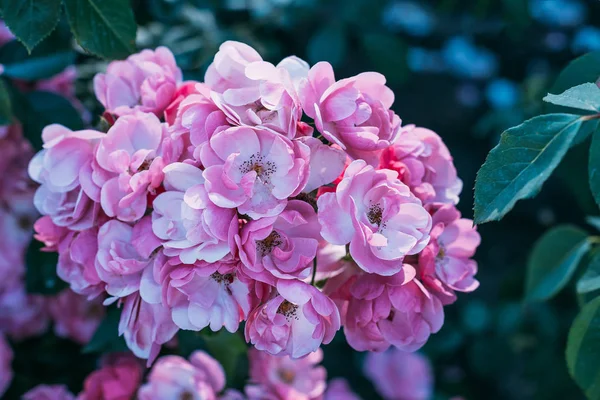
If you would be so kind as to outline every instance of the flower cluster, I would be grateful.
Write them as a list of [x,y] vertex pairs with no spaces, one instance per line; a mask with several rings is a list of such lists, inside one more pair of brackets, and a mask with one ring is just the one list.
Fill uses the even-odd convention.
[[[319,364],[323,357],[321,348],[301,359],[274,356],[251,348],[249,355],[249,378],[242,392],[232,389],[226,389],[226,378],[222,365],[205,352],[197,350],[186,359],[180,356],[170,355],[160,357],[146,376],[146,383],[142,382],[144,374],[144,368],[137,359],[130,354],[114,353],[103,358],[99,369],[91,373],[85,380],[82,392],[77,396],[77,400],[120,399],[158,400],[171,399],[226,400],[320,400],[360,400],[345,379],[338,378],[327,381],[327,371]],[[427,359],[418,354],[406,353],[395,349],[384,353],[368,355],[364,365],[365,374],[385,400],[425,400],[431,397],[433,389],[433,376]],[[62,385],[38,385],[23,396],[27,400],[74,400],[75,396]]]
[[[391,108],[394,97],[381,74],[370,72],[336,81],[331,65],[323,61],[311,67],[298,57],[288,57],[276,65],[264,61],[253,48],[238,42],[224,42],[208,69],[203,83],[182,80],[182,75],[169,49],[146,50],[109,65],[106,73],[95,76],[94,89],[110,127],[106,132],[95,130],[72,131],[60,125],[49,125],[42,133],[44,147],[29,164],[29,176],[40,185],[33,200],[42,217],[35,225],[37,238],[59,255],[58,273],[76,293],[122,307],[119,330],[136,356],[152,360],[179,329],[198,331],[203,329],[237,331],[244,320],[246,340],[258,350],[295,359],[305,357],[331,341],[342,325],[349,344],[357,350],[383,351],[391,345],[410,352],[419,348],[443,324],[443,306],[455,300],[455,291],[472,291],[477,287],[475,262],[471,260],[480,239],[470,220],[462,219],[455,207],[462,186],[446,146],[435,132],[403,124]],[[210,377],[197,382],[209,391],[219,387],[221,382]],[[151,387],[146,393],[156,393],[160,388]]]

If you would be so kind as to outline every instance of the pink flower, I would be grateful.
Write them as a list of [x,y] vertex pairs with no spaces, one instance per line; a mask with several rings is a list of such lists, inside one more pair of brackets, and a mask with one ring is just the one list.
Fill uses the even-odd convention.
[[391,147],[383,152],[380,161],[380,167],[394,170],[399,173],[399,179],[410,187],[412,192],[425,203],[436,202],[458,204],[459,196],[463,185],[457,174],[452,157],[442,140],[436,133],[430,130],[409,125],[402,133],[398,141]]
[[280,135],[268,130],[245,127],[234,127],[215,133],[201,150],[200,159],[205,168],[204,172],[205,186],[211,201],[221,208],[238,208],[239,213],[248,215],[254,219],[277,215],[284,209],[288,198],[297,195],[304,187],[308,178],[309,158],[309,147],[297,141],[291,141]]
[[0,46],[5,44],[15,39],[14,35],[12,33],[3,21],[0,21]]
[[182,101],[190,95],[195,93],[195,87],[198,83],[194,81],[187,81],[182,83],[176,91],[170,103],[167,107],[164,112],[164,119],[166,123],[170,126],[174,124],[178,113],[179,107]]
[[343,299],[345,293],[346,301],[340,301],[344,331],[349,345],[359,351],[382,351],[392,345],[406,351],[414,351],[424,345],[431,333],[436,333],[442,326],[444,317],[442,304],[437,298],[429,293],[418,280],[414,279],[415,273],[412,267],[405,264],[405,271],[390,277],[386,277],[370,274],[354,275],[331,296],[337,299]]
[[212,98],[227,117],[229,122],[234,125],[259,126],[271,129],[292,139],[296,137],[302,114],[302,110],[297,91],[300,79],[306,77],[309,68],[306,62],[296,57],[288,57],[280,62],[277,66],[262,60],[261,56],[249,46],[238,42],[229,41],[222,44],[219,51],[215,56],[214,62],[210,65],[205,76],[206,83],[213,91]]
[[101,368],[93,372],[85,379],[83,392],[79,395],[78,400],[124,400],[133,398],[142,380],[143,374],[143,370],[139,361],[131,354],[124,354],[114,353],[103,358]]
[[99,207],[82,188],[82,180],[85,169],[91,162],[94,149],[99,139],[105,136],[103,133],[90,130],[72,131],[60,125],[53,124],[43,129],[42,136],[44,143],[44,149],[37,153],[29,165],[29,175],[35,181],[41,184],[35,193],[34,203],[39,212],[44,215],[49,215],[56,225],[66,227],[72,230],[84,230],[93,227],[97,222]]
[[188,264],[192,264],[196,261],[216,262],[230,252],[229,235],[237,234],[238,224],[238,218],[234,209],[222,208],[215,205],[209,200],[201,170],[191,165],[183,163],[174,163],[164,167],[166,192],[160,194],[153,202],[152,226],[154,234],[163,241],[165,255],[172,257],[177,255],[181,261]]
[[474,277],[477,271],[477,262],[471,259],[480,243],[480,237],[472,220],[462,218],[460,213],[452,204],[429,204],[427,208],[432,215],[433,227],[431,234],[432,240],[419,256],[418,266],[419,274],[425,285],[437,295],[443,302],[448,303],[453,301],[455,297],[453,291],[469,292],[474,291],[480,284]]
[[50,315],[54,322],[54,332],[59,337],[70,338],[81,344],[86,344],[89,342],[104,316],[105,310],[102,304],[102,299],[97,299],[90,301],[68,289],[66,289],[54,297],[49,299],[48,306]]
[[125,297],[139,290],[143,270],[152,263],[154,250],[161,246],[158,240],[152,233],[149,217],[145,217],[133,227],[117,220],[111,220],[102,225],[98,233],[98,252],[96,258],[96,268],[99,278],[106,283],[105,291],[110,295],[117,297]]
[[408,353],[394,348],[382,353],[368,353],[366,359],[364,366],[364,373],[371,380],[379,394],[386,400],[426,400],[431,398],[433,391],[433,374],[429,361],[423,356],[417,353]]
[[22,276],[17,275],[12,277],[7,277],[11,283],[3,282],[4,288],[0,288],[0,330],[15,340],[21,340],[41,334],[48,328],[49,321],[45,306],[45,300],[43,296],[27,294],[22,280]]
[[340,245],[350,243],[350,253],[358,265],[366,272],[389,276],[396,273],[401,269],[404,256],[416,254],[428,244],[431,227],[431,218],[418,199],[412,195],[408,187],[399,181],[395,172],[388,170],[376,170],[360,159],[351,163],[346,170],[343,179],[338,186],[335,193],[325,193],[318,198],[319,221],[322,226],[321,233],[324,239],[333,244]]
[[197,262],[193,265],[185,264],[179,264],[176,259],[172,259],[160,268],[160,280],[166,305],[171,308],[172,318],[175,324],[181,329],[198,331],[209,326],[212,331],[217,331],[224,327],[230,332],[236,332],[241,321],[246,319],[253,303],[254,294],[247,278],[241,277],[237,272],[239,261],[229,256],[215,263]]
[[25,400],[75,400],[75,396],[69,392],[66,386],[62,385],[38,385],[23,395],[22,399]]
[[277,282],[278,295],[254,310],[247,319],[245,330],[246,341],[253,343],[257,349],[273,355],[288,355],[294,358],[299,358],[317,350],[321,344],[329,344],[340,326],[340,318],[338,310],[333,301],[314,287],[301,281],[289,280],[281,280]]
[[277,279],[305,279],[311,274],[312,266],[311,262],[315,257],[320,237],[317,216],[311,205],[303,201],[297,200],[290,200],[285,208],[277,217],[266,217],[246,223],[235,239],[243,265],[243,271],[252,278],[275,286]]
[[170,50],[164,47],[159,47],[154,51],[147,49],[130,56],[125,61],[115,61],[109,64],[106,74],[97,74],[94,79],[94,90],[97,98],[107,111],[118,116],[129,114],[136,110],[161,115],[170,103],[182,79],[182,72],[177,66],[173,55]]
[[345,379],[341,378],[337,378],[328,382],[327,389],[324,396],[324,400],[361,400],[357,395],[353,393],[348,383]]
[[24,138],[21,126],[18,122],[13,124],[0,128],[0,175],[7,178],[0,180],[0,197],[12,214],[19,214],[18,218],[37,215],[32,203],[33,195],[37,186],[30,179],[27,172],[27,166],[33,154],[33,150],[31,145],[28,140]]
[[306,185],[303,190],[306,194],[323,186],[331,183],[343,173],[345,167],[347,157],[345,153],[338,148],[332,146],[328,146],[324,144],[317,138],[307,136],[297,139],[307,145],[310,149],[309,177]]
[[140,219],[144,214],[148,205],[148,195],[156,195],[156,189],[162,184],[164,167],[178,157],[169,151],[170,141],[165,139],[166,126],[160,122],[154,114],[136,113],[119,118],[99,144],[96,155],[97,164],[100,170],[92,166],[92,180],[96,186],[101,186],[100,199],[104,212],[110,217],[115,217],[128,222]]
[[138,392],[138,399],[143,400],[180,399],[201,400],[216,400],[218,392],[225,388],[225,377],[223,369],[218,362],[203,351],[195,351],[189,358],[189,362],[178,356],[165,356],[160,358],[153,367],[148,378],[148,383],[142,386]]
[[4,336],[0,332],[0,396],[2,396],[9,387],[13,377],[12,365],[13,355],[12,349],[10,347]]
[[354,159],[363,159],[372,165],[376,166],[379,152],[393,144],[397,140],[401,130],[401,120],[390,108],[394,100],[393,92],[385,84],[385,77],[379,73],[368,72],[336,82],[331,64],[324,62],[319,62],[310,69],[307,76],[300,84],[300,96],[305,114],[314,119],[317,128],[325,138],[347,151],[348,155]]
[[170,310],[160,303],[154,304],[149,303],[143,300],[139,293],[135,293],[130,295],[123,300],[124,304],[119,323],[119,335],[123,335],[129,349],[139,358],[148,359],[147,363],[149,366],[159,353],[162,344],[166,343],[172,339],[179,328],[172,322]]
[[248,353],[250,368],[250,384],[246,386],[245,390],[249,400],[276,399],[284,400],[288,399],[305,400],[321,399],[326,387],[326,369],[318,365],[322,361],[323,353],[321,348],[301,359],[293,359],[288,356],[276,356],[251,348]]

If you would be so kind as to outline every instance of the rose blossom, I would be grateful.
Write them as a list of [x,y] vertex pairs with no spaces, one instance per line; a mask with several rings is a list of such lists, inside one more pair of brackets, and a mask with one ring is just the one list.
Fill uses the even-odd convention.
[[252,278],[275,286],[276,279],[305,279],[310,275],[312,268],[312,261],[315,257],[320,237],[317,216],[312,206],[304,201],[296,200],[290,200],[285,208],[277,217],[266,217],[246,223],[235,239],[243,265],[243,271]]
[[175,258],[170,260],[160,268],[160,280],[165,304],[171,308],[172,318],[175,324],[182,329],[198,331],[208,326],[214,332],[224,327],[230,332],[236,332],[240,322],[247,317],[253,302],[253,294],[249,282],[237,273],[239,262],[230,255],[222,260],[212,263],[199,261],[194,264],[179,264]]
[[180,356],[165,356],[160,358],[153,367],[148,378],[148,383],[142,386],[138,392],[138,399],[143,400],[180,399],[201,400],[216,400],[218,392],[225,388],[225,377],[223,369],[218,362],[203,351],[195,351],[189,358],[189,362]]
[[338,310],[333,301],[314,287],[301,281],[289,280],[281,280],[276,283],[278,295],[253,311],[248,318],[245,329],[246,340],[254,345],[258,350],[265,351],[273,355],[288,355],[294,358],[300,358],[318,349],[321,344],[329,344],[340,326],[340,316]]
[[404,352],[397,349],[391,349],[382,353],[368,353],[366,359],[363,370],[366,376],[371,380],[379,394],[386,400],[425,400],[430,399],[433,392],[433,374],[429,361],[423,356],[417,353]]
[[424,345],[431,333],[436,333],[442,327],[444,317],[443,308],[439,299],[428,292],[418,280],[414,279],[415,271],[410,265],[404,264],[404,272],[388,277],[371,274],[354,275],[338,288],[331,296],[339,302],[345,334],[349,345],[359,351],[382,351],[392,345],[406,351],[414,351]]
[[341,378],[337,378],[328,382],[326,391],[324,395],[324,400],[361,400],[357,395],[353,393],[348,383],[345,379]]
[[29,175],[35,181],[41,184],[35,193],[34,204],[41,214],[50,216],[56,225],[66,227],[72,230],[84,230],[93,227],[96,223],[98,215],[99,207],[82,188],[82,180],[85,169],[92,159],[94,149],[99,139],[105,136],[103,133],[91,130],[72,131],[65,127],[57,124],[46,126],[42,132],[44,144],[44,149],[37,153],[29,164]]
[[173,163],[164,168],[166,192],[160,194],[153,202],[152,227],[157,237],[163,240],[164,251],[167,256],[178,256],[183,263],[191,264],[198,260],[210,262],[216,262],[230,252],[230,245],[227,237],[237,232],[238,218],[234,209],[221,208],[215,205],[209,200],[201,170],[191,165],[183,163]]
[[110,217],[115,217],[128,222],[140,219],[144,214],[148,205],[148,195],[156,195],[156,189],[161,185],[163,178],[163,168],[171,162],[178,158],[178,151],[172,148],[174,144],[165,136],[166,128],[154,114],[135,113],[119,118],[100,142],[96,154],[96,164],[92,165],[90,191],[97,192],[101,186],[99,200],[105,213]]
[[89,301],[84,297],[75,293],[69,289],[65,289],[54,297],[49,299],[48,306],[50,315],[54,322],[54,332],[59,337],[70,338],[81,344],[87,344],[90,340],[103,318],[105,313],[105,309],[102,305],[102,299],[97,299]]
[[390,108],[394,100],[394,94],[385,84],[385,77],[379,73],[371,72],[362,73],[354,77],[335,81],[334,73],[330,64],[326,62],[319,62],[310,69],[308,76],[300,82],[300,96],[305,114],[314,119],[317,128],[325,138],[341,147],[354,159],[363,159],[372,165],[377,166],[378,153],[391,145],[397,140],[401,130],[401,120]]
[[429,240],[429,232],[431,228],[431,218],[418,199],[412,195],[408,187],[397,179],[397,173],[389,170],[376,170],[361,159],[351,163],[345,171],[343,179],[338,185],[335,193],[324,193],[318,199],[319,221],[322,226],[321,233],[324,239],[333,244],[340,245],[350,243],[350,253],[358,265],[367,272],[383,275],[392,275],[402,268],[403,256],[416,254],[424,248]]
[[23,395],[22,399],[25,400],[75,400],[75,396],[71,393],[69,391],[65,385],[38,385]]
[[13,377],[12,364],[13,357],[13,353],[11,348],[2,333],[0,333],[0,397],[4,394],[10,385]]
[[103,357],[101,368],[93,372],[85,379],[83,392],[79,395],[78,400],[113,400],[132,399],[142,380],[143,372],[139,360],[129,353],[114,353]]
[[215,133],[201,149],[200,159],[204,167],[205,186],[211,201],[221,208],[238,208],[239,213],[248,215],[253,219],[278,215],[285,207],[288,197],[292,197],[301,192],[308,178],[309,158],[309,147],[297,141],[291,141],[269,130],[244,127],[234,127]]
[[309,193],[333,182],[342,174],[346,166],[347,156],[341,149],[323,144],[319,139],[312,137],[303,137],[298,140],[307,145],[310,149],[310,156],[309,177],[303,192]]
[[321,399],[326,387],[326,369],[318,365],[323,360],[323,351],[319,348],[314,352],[309,354],[305,357],[298,359],[293,359],[288,356],[274,356],[256,349],[250,349],[248,353],[250,368],[250,384],[246,386],[245,390],[249,400],[274,399],[283,399],[306,400]]
[[170,50],[165,47],[159,47],[153,51],[147,49],[132,55],[123,61],[115,61],[110,63],[107,68],[106,74],[97,74],[94,78],[94,90],[97,98],[107,111],[118,116],[129,114],[136,110],[161,115],[171,101],[182,78],[181,70],[177,66],[173,55]]
[[429,288],[446,304],[453,302],[455,298],[454,291],[471,292],[478,287],[479,283],[474,277],[477,271],[477,262],[471,259],[480,243],[481,238],[473,224],[472,220],[462,218],[460,213],[452,204],[428,204],[426,207],[432,215],[433,227],[431,233],[431,241],[418,257],[418,273],[425,285]]
[[397,142],[382,153],[380,161],[380,167],[394,170],[399,173],[399,179],[410,187],[412,192],[425,203],[436,202],[458,204],[459,196],[463,185],[457,174],[452,157],[442,139],[434,132],[428,129],[412,126],[405,128]]

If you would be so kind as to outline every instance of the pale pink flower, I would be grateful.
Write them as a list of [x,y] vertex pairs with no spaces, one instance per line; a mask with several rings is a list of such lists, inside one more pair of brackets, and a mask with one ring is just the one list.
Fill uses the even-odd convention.
[[238,208],[239,213],[246,214],[255,219],[279,214],[285,207],[288,197],[293,197],[302,191],[308,178],[309,160],[309,147],[297,141],[291,141],[283,136],[268,130],[245,127],[234,127],[215,133],[207,144],[201,146],[200,159],[204,167],[205,186],[211,201],[221,208]]
[[130,56],[125,60],[112,62],[108,65],[106,74],[97,74],[94,79],[94,90],[97,98],[107,111],[118,116],[129,114],[136,110],[161,115],[170,103],[182,79],[182,72],[177,66],[173,55],[170,50],[165,47],[159,47],[154,51],[146,49]]
[[27,294],[24,284],[22,276],[8,277],[12,284],[4,283],[5,287],[0,289],[0,330],[10,337],[15,340],[21,340],[42,334],[48,327],[49,321],[45,305],[45,300],[43,296]]
[[65,289],[57,295],[49,299],[47,304],[50,315],[54,323],[54,332],[58,337],[69,338],[81,344],[87,344],[90,340],[105,315],[105,309],[100,298],[91,301],[69,289]]
[[324,400],[361,400],[356,394],[352,392],[350,386],[346,380],[342,378],[337,378],[328,382],[326,391],[324,395]]
[[243,93],[242,89],[256,84],[251,79],[246,76],[246,68],[250,63],[263,61],[259,53],[251,47],[243,43],[232,41],[223,42],[215,55],[213,63],[210,64],[205,75],[205,82],[211,89],[219,93],[223,93],[232,89],[232,96],[236,94],[236,89]]
[[27,166],[33,155],[33,150],[31,145],[28,140],[24,138],[21,125],[18,123],[14,123],[5,127],[3,136],[0,131],[0,175],[7,178],[0,180],[0,198],[12,214],[18,214],[19,219],[37,215],[32,201],[35,190],[37,186],[30,179],[27,172]]
[[71,393],[65,385],[38,385],[23,395],[22,400],[75,400],[75,396]]
[[305,113],[314,120],[317,128],[325,138],[341,147],[354,159],[364,159],[372,165],[377,166],[378,156],[381,151],[391,145],[397,140],[401,130],[401,120],[390,108],[394,100],[394,94],[385,84],[385,77],[379,73],[371,72],[362,73],[354,77],[335,81],[334,73],[330,64],[326,62],[319,62],[310,69],[307,76],[300,84],[300,96]]
[[371,380],[379,394],[386,400],[425,400],[430,399],[433,393],[433,374],[431,366],[428,360],[424,356],[417,353],[412,353],[406,352],[396,349],[392,349],[381,353],[368,353],[365,362],[363,370],[366,376]]
[[154,234],[163,241],[165,255],[172,257],[177,255],[181,261],[188,264],[192,264],[196,261],[216,262],[224,257],[230,250],[229,236],[237,233],[238,225],[238,219],[236,211],[230,208],[221,208],[213,204],[209,199],[204,183],[202,170],[189,164],[183,163],[174,163],[164,167],[166,192],[159,194],[153,203],[152,226]]
[[10,286],[17,280],[21,279],[25,272],[25,255],[27,247],[31,239],[30,219],[25,216],[19,216],[12,210],[7,210],[0,208],[0,234],[3,239],[0,243],[0,276],[6,277],[0,281],[0,293],[2,288]]
[[143,375],[143,369],[138,359],[129,353],[114,353],[103,357],[101,368],[93,372],[85,379],[83,391],[78,395],[78,400],[128,400],[133,398],[141,383]]
[[457,204],[463,184],[457,175],[452,156],[440,137],[434,132],[428,129],[408,125],[403,131],[398,141],[382,153],[379,166],[399,172],[399,179],[410,187],[411,191],[426,204],[432,202],[437,202]]
[[45,127],[42,133],[44,144],[44,149],[37,153],[29,164],[29,175],[35,181],[42,185],[37,189],[34,199],[34,204],[41,214],[50,216],[56,225],[66,227],[73,230],[84,230],[93,227],[97,222],[99,207],[82,188],[80,174],[84,173],[85,167],[91,163],[94,149],[99,139],[105,136],[104,133],[91,130],[73,131],[60,125],[55,124]]
[[70,232],[67,228],[58,226],[52,222],[52,219],[48,216],[42,216],[34,222],[34,238],[44,244],[44,251],[54,252],[58,251],[59,244],[66,236]]
[[480,284],[474,277],[477,272],[477,262],[472,259],[481,240],[480,236],[475,227],[472,220],[462,218],[460,213],[452,204],[444,204],[436,203],[425,206],[432,215],[433,225],[431,233],[431,241],[419,256],[418,265],[418,273],[423,283],[439,297],[445,303],[452,302],[455,297],[453,291],[468,292],[474,291]]
[[274,356],[256,349],[250,349],[248,353],[250,368],[250,383],[246,386],[245,390],[249,400],[275,399],[280,400],[292,399],[297,400],[311,400],[322,399],[326,386],[326,369],[319,365],[323,358],[323,353],[320,348],[304,357],[299,359],[293,359],[288,356]]
[[195,351],[189,358],[189,362],[180,356],[165,356],[160,358],[153,367],[148,377],[148,382],[138,390],[138,399],[145,400],[179,399],[200,400],[217,400],[217,395],[225,386],[225,377],[223,369],[218,362],[203,351]]
[[230,332],[236,332],[241,321],[246,319],[254,301],[252,288],[248,281],[240,277],[237,270],[240,261],[229,256],[215,263],[209,263],[200,261],[193,264],[179,264],[175,258],[170,260],[160,268],[160,280],[165,304],[171,308],[172,318],[175,324],[181,329],[198,331],[208,326],[213,332],[225,327]]
[[288,355],[294,358],[299,358],[317,350],[321,344],[329,344],[340,326],[340,317],[338,309],[331,299],[314,287],[301,281],[289,280],[281,280],[277,282],[278,295],[254,310],[247,319],[245,330],[246,341],[253,343],[257,349],[273,355]]
[[0,333],[0,396],[2,396],[9,387],[13,377],[12,362],[13,358],[13,354],[12,350],[7,341],[2,333]]
[[164,175],[163,168],[176,159],[178,155],[171,153],[172,141],[165,139],[166,127],[154,114],[136,113],[119,118],[100,142],[96,154],[97,168],[94,164],[91,171],[93,184],[101,187],[100,200],[104,212],[110,217],[115,217],[128,222],[140,219],[144,214],[148,205],[148,196],[156,194],[156,190],[162,183]]
[[171,101],[167,107],[164,112],[164,119],[166,123],[170,126],[175,123],[181,102],[186,98],[196,92],[195,88],[198,83],[194,81],[186,81],[181,84],[177,89]]
[[318,199],[318,215],[322,228],[321,233],[324,239],[335,245],[350,244],[350,253],[358,265],[366,272],[389,276],[396,273],[401,269],[404,256],[416,254],[428,244],[431,227],[431,218],[420,202],[410,191],[408,187],[397,179],[397,173],[390,170],[376,170],[360,159],[351,163],[345,171],[343,179],[338,185],[335,193],[324,193]]
[[277,217],[266,217],[246,223],[235,238],[239,251],[240,258],[243,263],[243,271],[252,278],[275,286],[277,279],[305,279],[311,274],[312,266],[312,261],[315,257],[320,237],[319,232],[320,228],[315,211],[311,205],[303,201],[297,200],[290,200],[285,208]]
[[329,184],[336,180],[343,172],[346,166],[347,156],[341,149],[323,144],[319,139],[307,136],[297,139],[307,145],[310,149],[309,178],[302,192],[309,193],[321,187]]
[[138,357],[148,360],[147,364],[150,365],[157,356],[160,350],[161,346],[171,340],[175,335],[178,329],[171,319],[171,314],[169,309],[160,303],[152,304],[147,302],[136,292],[123,299],[124,306],[121,315],[119,325],[119,335],[123,335],[129,349]]
[[346,268],[350,262],[344,258],[346,255],[346,250],[345,246],[333,245],[324,240],[320,240],[316,255],[317,265],[317,269],[314,280],[319,281],[331,278],[340,275]]

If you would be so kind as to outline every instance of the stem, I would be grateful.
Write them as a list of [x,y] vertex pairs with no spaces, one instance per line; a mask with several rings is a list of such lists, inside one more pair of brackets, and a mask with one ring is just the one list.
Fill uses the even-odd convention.
[[595,114],[583,116],[581,118],[582,121],[587,121],[596,119],[600,119],[600,113],[596,114]]

